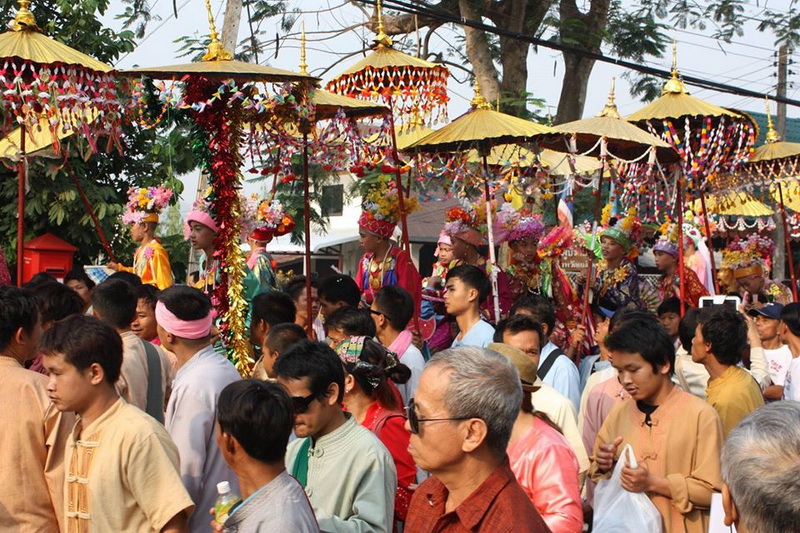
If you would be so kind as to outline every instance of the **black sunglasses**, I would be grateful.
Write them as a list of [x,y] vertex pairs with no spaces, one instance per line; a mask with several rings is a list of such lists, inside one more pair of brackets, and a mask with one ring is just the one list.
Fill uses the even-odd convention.
[[418,435],[419,433],[419,425],[421,422],[442,421],[458,421],[469,420],[475,417],[462,417],[440,418],[419,418],[416,412],[414,399],[410,398],[409,404],[406,408],[406,412],[411,434]]
[[294,414],[303,414],[307,412],[311,403],[320,396],[317,394],[313,393],[309,395],[304,397],[298,396],[292,396],[291,398],[293,406]]
[[382,316],[386,317],[387,316],[383,313],[377,310],[371,309],[370,307],[369,311],[371,315],[372,314],[378,316]]

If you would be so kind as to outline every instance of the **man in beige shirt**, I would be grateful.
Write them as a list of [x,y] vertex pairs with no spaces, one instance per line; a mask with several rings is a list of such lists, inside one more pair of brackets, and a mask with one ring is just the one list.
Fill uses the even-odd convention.
[[0,391],[0,420],[5,421],[0,437],[0,531],[25,533],[58,531],[62,505],[63,483],[63,453],[68,431],[67,422],[52,405],[47,396],[47,379],[44,375],[26,370],[23,364],[36,356],[38,343],[42,330],[38,310],[33,296],[27,291],[11,287],[0,287]]
[[114,385],[120,374],[123,355],[122,341],[112,327],[92,317],[74,316],[55,324],[42,338],[40,346],[50,378],[48,388],[50,398],[59,410],[76,412],[78,419],[66,446],[65,522],[68,532],[133,532],[156,531],[175,533],[187,531],[188,517],[194,509],[194,504],[183,486],[180,475],[178,451],[163,426],[154,419],[120,398]]
[[[138,297],[134,288],[123,280],[108,280],[95,287],[92,294],[93,314],[98,318],[113,327],[122,338],[123,346],[123,358],[121,376],[116,385],[117,391],[128,403],[154,416],[162,422],[168,389],[174,376],[169,360],[160,348],[153,346],[153,351],[158,357],[158,368],[149,369],[146,342],[131,332],[131,324],[136,317],[136,307],[138,303]],[[155,405],[148,407],[148,384],[151,379],[155,380],[157,396]]]

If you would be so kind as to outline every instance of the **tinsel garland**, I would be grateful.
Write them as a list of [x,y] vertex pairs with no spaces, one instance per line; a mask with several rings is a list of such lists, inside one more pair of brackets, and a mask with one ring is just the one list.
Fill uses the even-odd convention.
[[[212,104],[193,110],[193,149],[200,163],[202,171],[207,172],[211,193],[207,199],[210,203],[211,213],[220,229],[216,235],[214,259],[218,261],[220,272],[219,281],[215,285],[211,298],[218,317],[218,326],[229,358],[242,376],[248,376],[253,363],[246,334],[245,321],[248,309],[244,296],[245,258],[239,246],[241,206],[239,192],[241,180],[240,170],[242,159],[239,148],[242,141],[242,110],[238,100],[231,101],[234,94],[225,90]],[[188,103],[204,102],[219,89],[219,83],[205,80],[189,80],[186,86],[186,99]]]

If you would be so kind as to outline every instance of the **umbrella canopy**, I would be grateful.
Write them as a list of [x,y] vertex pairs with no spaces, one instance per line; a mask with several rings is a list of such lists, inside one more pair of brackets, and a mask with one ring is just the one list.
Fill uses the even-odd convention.
[[74,65],[100,72],[111,72],[114,68],[110,66],[42,34],[38,31],[31,31],[36,25],[35,20],[30,20],[24,12],[29,10],[25,9],[18,12],[18,17],[30,22],[15,21],[15,26],[19,25],[20,29],[0,34],[0,57],[14,57],[40,64],[53,64]]
[[118,71],[122,75],[132,77],[146,76],[156,79],[178,80],[188,75],[201,75],[206,78],[234,79],[239,80],[280,82],[289,81],[315,81],[319,79],[311,76],[272,67],[229,59],[205,59],[201,62],[197,62],[155,67],[144,67]]
[[[706,198],[706,208],[710,214],[729,216],[760,217],[765,216],[770,216],[775,213],[773,209],[746,193],[733,191],[724,194],[715,196],[710,196]],[[693,201],[692,210],[696,212],[703,212],[700,199]]]
[[469,150],[477,145],[489,151],[491,145],[530,141],[555,132],[549,127],[493,110],[488,102],[483,98],[477,86],[469,111],[449,124],[407,147],[422,152],[432,153]]
[[656,147],[657,159],[663,163],[676,161],[680,158],[673,148],[664,141],[621,118],[615,103],[614,82],[613,80],[607,103],[601,112],[595,117],[570,122],[552,127],[555,132],[574,136],[578,152],[584,153],[593,148],[591,155],[599,157],[601,150],[597,140],[604,137],[612,154],[628,159],[640,157],[652,147]]
[[[487,159],[488,164],[494,166],[516,166],[522,168],[528,167],[537,159],[537,155],[531,150],[512,144],[492,146]],[[567,153],[542,148],[538,155],[538,160],[542,167],[548,170],[551,175],[572,175],[573,171],[569,163]],[[574,161],[574,169],[576,174],[590,174],[600,169],[600,162],[597,158],[586,156],[575,156]],[[480,163],[480,156],[477,150],[471,150],[468,156],[470,162]]]
[[447,80],[450,72],[442,65],[430,62],[394,49],[392,40],[385,32],[382,15],[382,1],[378,0],[376,6],[378,18],[377,34],[374,40],[373,51],[330,81],[325,88],[332,92],[362,99],[382,99],[390,104],[393,113],[398,119],[411,118],[420,114],[427,120],[433,115],[437,118],[446,119],[446,105],[449,99],[447,92]]
[[739,113],[711,104],[690,95],[684,83],[679,79],[677,70],[673,68],[671,78],[662,89],[662,94],[659,98],[642,108],[627,117],[628,122],[636,122],[657,119],[663,119],[687,116],[702,117],[706,116],[717,117],[725,116],[737,118],[744,118]]

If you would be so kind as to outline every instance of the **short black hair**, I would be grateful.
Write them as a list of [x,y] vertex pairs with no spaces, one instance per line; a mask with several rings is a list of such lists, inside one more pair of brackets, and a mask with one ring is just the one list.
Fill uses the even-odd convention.
[[179,319],[185,321],[191,321],[203,319],[211,312],[211,302],[209,297],[204,293],[198,289],[185,285],[174,285],[162,291],[161,291],[158,297],[158,301],[163,303],[167,309]]
[[780,317],[781,320],[787,327],[794,336],[800,337],[800,303],[789,303],[783,307]]
[[743,349],[748,346],[748,337],[747,324],[743,316],[738,312],[723,306],[717,306],[703,309],[698,317],[698,323],[700,324],[704,342],[711,345],[710,351],[720,364],[731,366],[737,365],[741,361]]
[[265,341],[266,345],[271,352],[275,352],[281,354],[298,341],[308,338],[305,329],[300,325],[293,323],[283,323],[271,327]]
[[344,391],[345,370],[339,358],[332,348],[325,343],[306,339],[298,342],[291,346],[286,352],[279,355],[274,364],[274,372],[278,378],[296,380],[308,378],[310,391],[316,396],[320,397],[325,394],[329,386],[333,383],[338,385],[339,391],[337,402],[342,403]]
[[251,306],[251,323],[258,324],[263,321],[271,327],[281,324],[288,323],[294,323],[296,318],[296,306],[293,299],[287,294],[279,291],[272,291],[259,294],[253,298]]
[[132,287],[137,288],[142,285],[142,281],[140,277],[132,272],[122,271],[118,271],[108,277],[104,282],[110,280],[120,280],[124,281],[132,286]]
[[524,331],[532,331],[536,333],[541,344],[540,348],[544,348],[544,335],[542,327],[533,317],[526,315],[512,315],[500,321],[496,327],[493,340],[498,343],[503,343],[503,337],[506,332],[512,336]]
[[[290,296],[293,301],[297,301],[305,288],[306,288],[306,277],[301,275],[302,276],[293,276],[286,284],[283,291]],[[312,277],[311,283],[311,287],[316,288],[318,287],[317,283]]]
[[123,356],[123,344],[120,336],[110,325],[103,322],[94,317],[83,315],[74,315],[57,322],[43,334],[40,344],[40,351],[46,355],[62,354],[66,363],[75,366],[80,372],[88,369],[91,365],[96,363],[103,368],[105,381],[112,385],[119,379]]
[[332,303],[343,302],[347,305],[357,307],[361,299],[361,292],[353,278],[349,276],[340,274],[329,277],[321,281],[318,287],[318,297]]
[[374,303],[378,311],[382,313],[388,320],[393,329],[399,331],[403,331],[407,326],[414,314],[414,300],[410,293],[405,289],[397,285],[388,285],[379,289],[375,295]]
[[639,318],[644,319],[655,319],[655,315],[647,311],[644,311],[638,308],[632,307],[622,307],[617,309],[613,316],[611,318],[609,324],[609,333],[614,331],[626,321]]
[[58,283],[58,279],[54,276],[48,273],[44,272],[40,272],[32,276],[32,278],[28,282],[23,285],[24,288],[29,289],[33,289],[44,284],[53,283]]
[[66,274],[63,281],[65,285],[67,283],[70,281],[77,281],[81,282],[90,290],[94,288],[96,284],[86,273],[83,269],[74,269]]
[[348,306],[344,306],[337,309],[328,316],[325,322],[326,327],[330,330],[341,330],[346,336],[361,336],[374,337],[376,333],[375,325],[368,310],[363,310]]
[[695,336],[700,310],[695,308],[688,308],[685,313],[679,324],[678,334],[682,347],[687,353],[691,354],[692,350],[692,343]]
[[92,293],[91,301],[94,310],[101,319],[118,329],[128,329],[136,316],[136,309],[138,301],[138,296],[134,287],[120,279],[113,279],[109,278],[97,286]]
[[85,303],[76,292],[60,283],[56,282],[54,283],[44,283],[36,286],[31,290],[36,300],[39,310],[41,321],[44,324],[60,320],[72,315],[83,314]]
[[610,333],[605,342],[607,350],[634,354],[638,354],[652,366],[654,373],[658,372],[660,367],[669,364],[669,375],[674,374],[675,356],[674,345],[664,329],[655,316],[642,314],[623,320],[614,331]]
[[489,297],[491,290],[491,282],[485,272],[479,268],[473,265],[459,265],[449,270],[446,276],[446,281],[456,278],[460,280],[466,287],[478,291],[478,297],[477,301],[479,305]]
[[143,301],[149,306],[154,309],[158,300],[159,290],[156,286],[148,284],[142,284],[139,288],[137,292],[137,301]]
[[284,457],[294,423],[292,401],[285,389],[276,383],[254,379],[236,381],[227,385],[219,394],[216,415],[221,431],[234,437],[249,456],[264,463],[280,462]]
[[537,295],[528,295],[515,303],[511,308],[510,315],[516,315],[520,309],[527,311],[535,320],[541,324],[545,324],[548,328],[548,334],[554,330],[556,320],[555,307],[549,299],[543,296]]
[[658,308],[656,313],[659,317],[667,313],[680,314],[681,303],[679,298],[673,296],[666,299],[659,304]]
[[29,290],[8,286],[0,286],[0,351],[5,350],[11,343],[17,331],[21,328],[28,334],[33,330],[39,320],[39,312],[35,297]]

